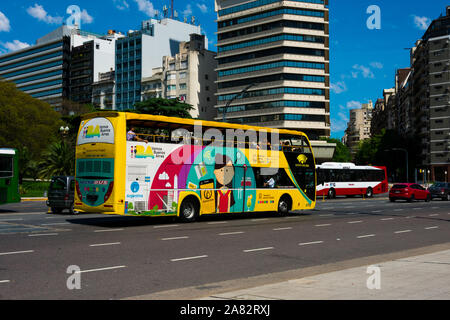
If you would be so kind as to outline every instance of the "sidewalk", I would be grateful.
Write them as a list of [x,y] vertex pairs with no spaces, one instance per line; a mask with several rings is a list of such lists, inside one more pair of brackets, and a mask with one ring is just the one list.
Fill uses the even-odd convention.
[[[201,300],[215,300],[219,299],[234,300],[446,300],[450,299],[450,250],[435,253],[399,259],[374,265],[380,267],[380,289],[368,289],[367,284],[369,278],[374,272],[368,273],[367,266],[348,269],[300,279],[296,279],[258,287],[219,294],[207,297]],[[376,283],[373,277],[369,282],[373,287]]]
[[[133,300],[295,300],[442,300],[450,300],[450,242],[443,244],[374,256],[360,258],[295,270],[206,284],[198,286],[176,289],[139,296],[126,298]],[[368,266],[379,266],[380,276],[380,289],[369,290],[366,283],[377,284],[373,281],[374,272],[368,273]]]

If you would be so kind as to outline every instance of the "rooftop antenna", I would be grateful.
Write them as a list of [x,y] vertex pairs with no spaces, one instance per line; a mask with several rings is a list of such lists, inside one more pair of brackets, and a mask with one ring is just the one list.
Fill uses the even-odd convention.
[[195,25],[195,16],[192,16],[191,19],[191,24]]
[[163,7],[163,12],[164,18],[167,18],[168,10],[167,6],[165,4]]
[[171,17],[173,20],[174,16],[174,0],[171,0]]

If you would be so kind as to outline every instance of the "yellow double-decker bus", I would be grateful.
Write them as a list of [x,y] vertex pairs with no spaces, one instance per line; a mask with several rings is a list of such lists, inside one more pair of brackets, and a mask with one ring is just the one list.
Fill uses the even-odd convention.
[[203,215],[235,213],[242,214],[250,212],[279,212],[282,216],[291,211],[314,209],[316,201],[316,182],[315,159],[307,136],[301,132],[196,120],[120,112],[100,112],[84,115],[78,134],[76,150],[76,183],[75,208],[85,212],[140,216],[177,216],[188,223]]

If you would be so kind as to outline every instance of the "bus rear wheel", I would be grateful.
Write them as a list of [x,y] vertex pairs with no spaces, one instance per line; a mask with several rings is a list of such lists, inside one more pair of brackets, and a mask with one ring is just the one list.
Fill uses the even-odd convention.
[[370,187],[369,187],[366,192],[366,198],[372,198],[373,196],[373,189]]
[[180,209],[180,217],[183,222],[193,222],[198,218],[199,214],[199,205],[197,200],[191,197],[189,197],[182,202]]
[[280,216],[284,216],[288,215],[290,210],[292,209],[292,202],[291,198],[287,195],[285,195],[280,198],[278,206],[278,213]]

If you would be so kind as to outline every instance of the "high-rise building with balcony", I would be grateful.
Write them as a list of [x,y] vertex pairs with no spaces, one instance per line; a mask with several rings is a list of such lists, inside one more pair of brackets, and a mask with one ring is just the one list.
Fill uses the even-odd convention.
[[361,108],[355,109],[350,110],[350,119],[346,133],[347,145],[349,148],[353,158],[356,156],[360,142],[371,138],[371,122],[372,120],[373,104],[370,100],[367,104],[363,104]]
[[302,130],[313,140],[330,136],[329,43],[329,19],[328,0],[306,0],[300,1],[258,0],[254,1],[236,0],[215,0],[215,5],[218,16],[217,68],[218,76],[218,120],[225,120],[229,122],[280,128]]
[[422,150],[419,156],[419,165],[430,171],[432,180],[439,181],[449,180],[448,174],[450,170],[450,5],[446,9],[446,15],[442,15],[433,21],[423,36],[411,51],[413,73],[412,90],[412,99],[417,141]]

